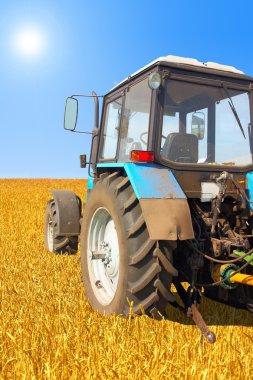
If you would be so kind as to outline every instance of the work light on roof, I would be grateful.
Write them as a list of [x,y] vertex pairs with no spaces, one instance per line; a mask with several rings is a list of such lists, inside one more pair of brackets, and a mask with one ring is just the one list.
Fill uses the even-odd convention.
[[154,90],[157,90],[160,86],[161,82],[161,78],[160,74],[155,72],[156,73],[151,73],[149,76],[148,81],[149,87]]

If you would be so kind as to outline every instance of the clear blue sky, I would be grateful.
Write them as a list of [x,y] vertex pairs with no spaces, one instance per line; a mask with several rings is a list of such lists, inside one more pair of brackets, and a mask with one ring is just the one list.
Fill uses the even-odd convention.
[[[79,178],[87,176],[87,171],[79,168],[79,153],[89,153],[89,142],[85,135],[74,134],[63,130],[63,116],[66,97],[75,93],[90,93],[93,89],[99,94],[104,94],[118,82],[148,63],[158,57],[171,54],[186,57],[196,58],[201,61],[214,61],[235,66],[253,77],[252,21],[253,5],[251,1],[214,1],[185,0],[181,1],[161,0],[156,2],[147,0],[108,1],[64,0],[59,1],[39,0],[28,1],[18,0],[0,0],[0,49],[1,54],[0,85],[1,136],[0,159],[0,177]],[[45,45],[39,54],[26,54],[16,42],[18,38],[26,28],[39,31]],[[91,130],[92,125],[86,127]]]

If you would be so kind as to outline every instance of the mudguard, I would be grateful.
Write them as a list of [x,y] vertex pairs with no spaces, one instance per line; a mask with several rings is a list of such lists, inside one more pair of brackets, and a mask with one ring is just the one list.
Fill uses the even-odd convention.
[[57,222],[55,226],[55,237],[60,236],[75,236],[80,234],[80,225],[81,211],[82,207],[80,198],[72,191],[64,190],[53,190],[51,192],[53,196],[55,202],[56,212],[56,218]]
[[130,181],[136,196],[139,201],[151,240],[181,240],[194,239],[194,234],[189,206],[186,196],[178,183],[171,170],[162,166],[156,164],[140,163],[110,163],[105,164],[98,164],[97,167],[123,167]]

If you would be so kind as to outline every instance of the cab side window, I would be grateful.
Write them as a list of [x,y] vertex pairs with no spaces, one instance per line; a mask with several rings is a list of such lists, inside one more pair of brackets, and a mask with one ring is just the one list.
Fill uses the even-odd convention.
[[105,123],[103,133],[103,140],[102,153],[101,158],[106,159],[112,159],[116,157],[117,145],[120,125],[122,106],[122,98],[118,98],[110,103],[108,103],[106,107],[105,118]]
[[147,81],[146,79],[130,87],[125,96],[125,100],[124,111],[122,117],[120,132],[119,153],[119,161],[124,162],[129,161],[131,150],[146,150],[147,148],[149,124],[151,101],[151,94],[152,92],[148,85]]

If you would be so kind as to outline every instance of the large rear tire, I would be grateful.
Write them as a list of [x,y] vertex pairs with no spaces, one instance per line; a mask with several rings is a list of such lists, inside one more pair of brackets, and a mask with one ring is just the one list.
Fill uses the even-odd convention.
[[80,239],[81,245],[81,261],[84,285],[87,298],[94,309],[102,313],[128,315],[130,310],[129,301],[133,303],[133,313],[141,313],[144,309],[147,314],[159,315],[158,311],[165,316],[165,308],[168,301],[173,302],[174,298],[170,291],[172,276],[168,271],[172,258],[172,247],[166,242],[157,242],[150,239],[142,213],[140,205],[131,186],[128,178],[121,176],[117,173],[109,174],[102,174],[91,193],[86,205],[82,222]]
[[45,210],[44,221],[44,243],[47,250],[53,253],[60,254],[73,254],[77,252],[78,248],[78,237],[76,236],[69,237],[63,236],[55,237],[55,228],[58,222],[58,217],[55,205],[55,201],[53,199],[48,202]]

